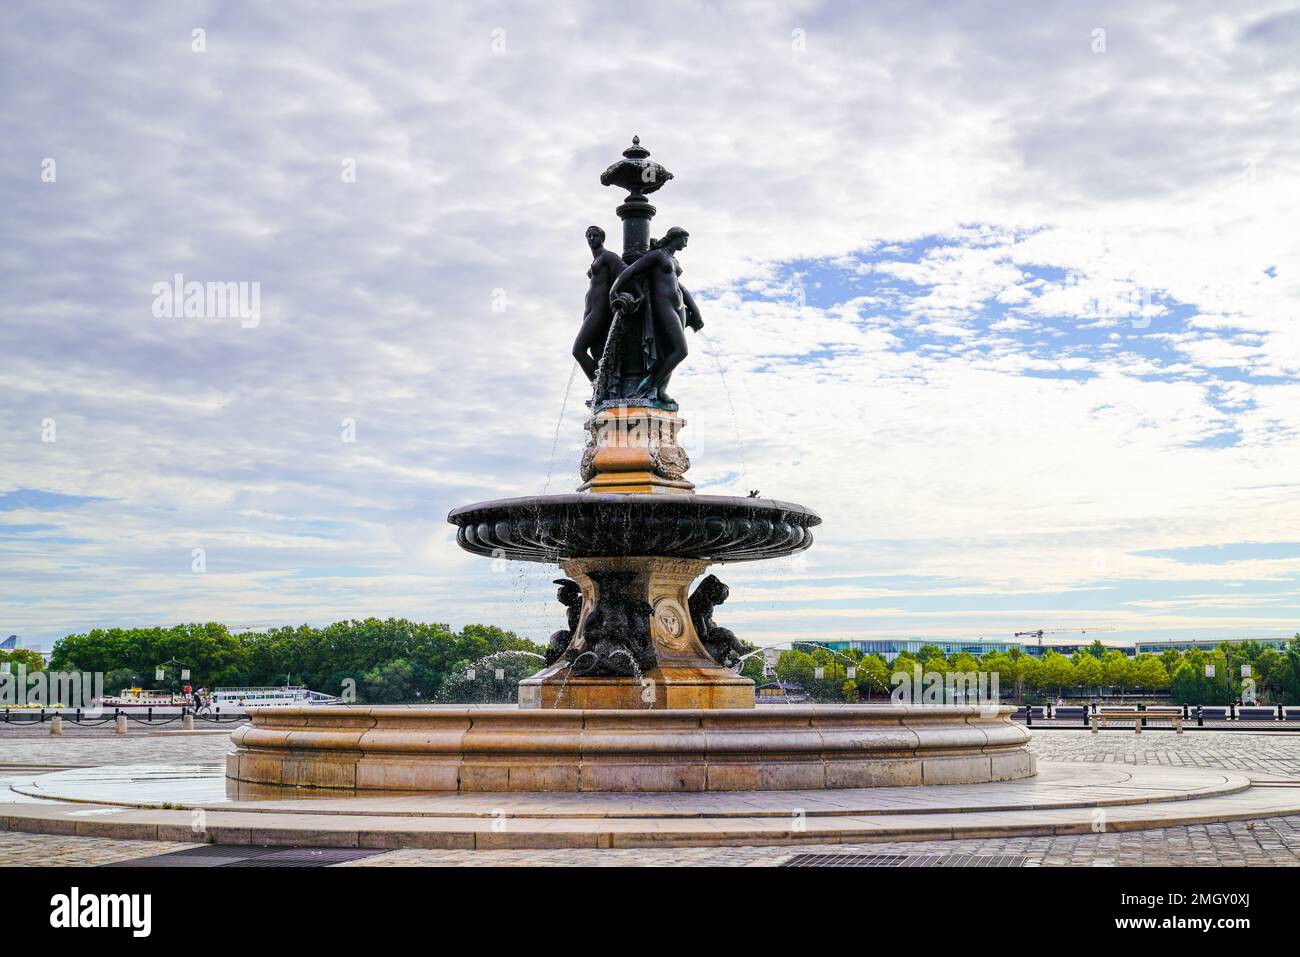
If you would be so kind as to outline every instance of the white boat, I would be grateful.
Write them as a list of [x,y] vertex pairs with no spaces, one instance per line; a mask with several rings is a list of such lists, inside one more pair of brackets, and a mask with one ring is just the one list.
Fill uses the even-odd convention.
[[274,687],[218,688],[204,696],[204,706],[221,709],[295,707],[342,704],[340,697],[311,690],[301,686]]
[[118,696],[106,696],[95,701],[100,707],[117,709],[182,707],[192,705],[192,700],[188,695],[172,693],[173,692],[147,690],[137,687],[123,689]]

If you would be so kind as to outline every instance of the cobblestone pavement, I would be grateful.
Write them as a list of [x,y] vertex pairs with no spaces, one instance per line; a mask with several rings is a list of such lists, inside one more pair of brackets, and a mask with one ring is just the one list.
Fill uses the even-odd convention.
[[1241,772],[1255,780],[1300,779],[1300,736],[1287,732],[1267,734],[1260,733],[1201,731],[1181,734],[1164,733],[1158,735],[1119,730],[1100,732],[1054,730],[1034,735],[1033,748],[1041,761],[1078,761],[1208,768]]
[[115,840],[93,838],[31,834],[0,831],[0,866],[97,866],[161,854],[196,846],[192,844],[167,842]]
[[[596,866],[772,866],[800,853],[958,854],[1016,854],[1039,866],[1227,866],[1260,865],[1300,866],[1300,815],[1125,833],[857,845],[580,850],[450,851],[396,850],[342,866],[468,865],[473,866],[571,865]],[[1034,736],[1034,748],[1042,761],[1080,761],[1225,769],[1243,772],[1260,781],[1300,780],[1300,735],[1205,731],[1155,734],[1115,730],[1094,735],[1084,731],[1055,730]],[[70,765],[162,762],[191,763],[218,760],[229,746],[225,736],[158,738],[85,734],[60,738],[9,737],[0,729],[0,765]],[[0,865],[98,864],[160,854],[190,845],[0,833]]]
[[230,746],[229,735],[151,736],[134,728],[126,735],[119,736],[109,731],[85,731],[55,736],[45,732],[38,735],[26,730],[0,724],[0,767],[59,767],[159,763],[201,763],[221,761]]
[[948,841],[760,847],[574,850],[456,851],[410,850],[394,851],[338,866],[531,866],[772,866],[803,853],[843,854],[847,853],[912,855],[933,854],[1025,855],[1027,866],[1240,866],[1251,865],[1300,866],[1300,816],[1112,834]]

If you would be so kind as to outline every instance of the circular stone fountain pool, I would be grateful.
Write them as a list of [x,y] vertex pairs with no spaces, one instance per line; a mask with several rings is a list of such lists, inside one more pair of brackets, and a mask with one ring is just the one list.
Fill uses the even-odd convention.
[[1027,729],[1011,722],[1009,706],[826,706],[766,706],[752,709],[592,710],[455,707],[327,707],[251,710],[252,723],[235,730],[226,773],[232,780],[269,785],[384,791],[699,791],[828,789],[931,784],[966,784],[1019,779],[1036,773]]

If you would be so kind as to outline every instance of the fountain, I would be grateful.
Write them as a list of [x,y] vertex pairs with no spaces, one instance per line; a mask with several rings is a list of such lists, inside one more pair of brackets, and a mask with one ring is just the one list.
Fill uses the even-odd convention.
[[635,138],[600,181],[629,191],[616,211],[624,226],[622,255],[605,249],[602,228],[586,230],[593,257],[583,321],[572,352],[593,387],[577,491],[472,503],[448,515],[462,548],[483,556],[560,565],[568,577],[556,581],[568,622],[552,636],[542,669],[519,683],[518,707],[319,708],[253,712],[252,723],[236,732],[227,777],[262,784],[384,790],[681,791],[833,788],[1006,780],[1035,774],[1027,733],[1000,706],[755,706],[754,683],[731,670],[744,652],[735,635],[712,618],[729,591],[709,565],[777,558],[808,549],[821,518],[806,506],[775,499],[697,494],[686,476],[691,464],[677,437],[687,423],[666,391],[673,371],[688,353],[686,330],[702,330],[701,311],[681,281],[677,255],[689,244],[686,230],[673,226],[657,241],[649,237],[655,210],[646,197],[674,178]]

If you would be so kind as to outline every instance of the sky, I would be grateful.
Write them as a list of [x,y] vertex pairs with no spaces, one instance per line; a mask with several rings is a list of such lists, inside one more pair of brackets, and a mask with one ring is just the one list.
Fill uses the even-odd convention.
[[[796,500],[823,516],[813,549],[793,558],[715,567],[732,592],[715,618],[752,642],[898,637],[1007,638],[1019,630],[1105,628],[1104,639],[1287,636],[1300,628],[1300,7],[1293,3],[662,3],[635,24],[615,4],[372,3],[353,13],[336,4],[138,2],[129,6],[11,0],[0,7],[0,205],[0,632],[40,645],[89,628],[217,620],[242,629],[373,616],[501,625],[540,641],[563,624],[550,566],[493,562],[460,551],[445,514],[461,503],[575,489],[586,389],[569,353],[586,290],[588,224],[618,233],[618,193],[598,180],[635,134],[676,177],[655,195],[654,235],[681,224],[692,236],[680,260],[706,324],[674,379],[698,491]],[[187,315],[161,291],[179,281],[242,284],[249,310]]]

